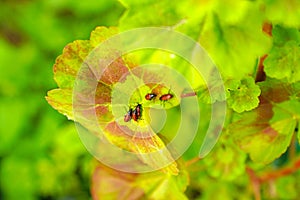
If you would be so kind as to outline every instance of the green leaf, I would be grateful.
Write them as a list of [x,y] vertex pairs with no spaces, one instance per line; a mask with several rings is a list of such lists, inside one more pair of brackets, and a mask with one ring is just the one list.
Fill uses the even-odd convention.
[[114,199],[153,199],[162,200],[168,198],[176,200],[187,199],[183,192],[184,192],[187,186],[188,182],[188,175],[184,170],[177,176],[172,176],[164,174],[160,172],[154,172],[142,174],[136,174],[126,173],[112,169],[102,165],[98,165],[98,166],[94,172],[92,184],[92,195],[94,200],[101,199],[107,200]]
[[258,96],[259,96],[261,92],[259,86],[256,85],[254,80],[251,76],[241,80],[239,84],[236,83],[238,82],[233,82],[229,83],[228,89],[229,91],[229,97],[227,100],[228,105],[235,111],[239,113],[246,111],[252,110],[258,106],[259,102]]
[[91,50],[97,46],[102,42],[114,35],[115,35],[119,32],[117,27],[110,27],[108,28],[101,26],[97,27],[91,33],[90,40],[90,44]]
[[[199,156],[200,152],[202,154],[203,151],[207,151],[207,148],[204,147],[204,141],[214,143],[215,138],[214,136],[210,137],[208,135],[207,133],[212,113],[210,104],[202,103],[197,104],[199,105],[198,109],[189,105],[191,104],[193,100],[192,100],[188,98],[184,98],[181,103],[188,105],[182,108],[183,109],[189,114],[184,117],[188,118],[191,124],[197,124],[197,131],[195,136],[192,142],[184,153],[183,156],[185,160],[189,160]],[[178,119],[171,119],[169,123],[168,120],[166,125],[170,124],[169,125],[166,130],[166,132],[170,129],[172,133],[176,133],[176,131],[180,125],[180,121],[181,121],[179,113],[178,115],[177,113]],[[190,125],[184,130],[187,134],[189,133],[193,133],[193,127],[194,126]],[[198,122],[196,116],[198,116],[200,111],[200,119]],[[175,127],[175,130],[171,129]],[[176,126],[174,125],[176,122]]]
[[300,127],[300,123],[298,121],[298,128],[297,126],[295,130],[297,130],[297,135],[299,145],[300,143],[300,130],[299,132]]
[[[211,104],[216,102],[219,101],[225,101],[228,96],[228,92],[223,90],[227,87],[224,86],[224,82],[219,80],[210,80],[210,84],[209,86],[205,85],[200,86],[197,90],[196,88],[196,93],[198,97],[199,101],[207,104]],[[227,95],[223,95],[227,93]]]
[[284,27],[277,25],[273,27],[272,31],[273,41],[273,45],[278,47],[280,46],[284,46],[286,42],[291,41],[293,41],[300,42],[300,31],[296,28],[290,28]]
[[204,28],[199,40],[201,45],[208,51],[216,65],[225,79],[232,78],[241,79],[246,75],[252,74],[257,63],[257,58],[268,52],[271,45],[271,39],[261,31],[262,27],[263,17],[259,10],[258,6],[253,2],[249,2],[245,6],[245,13],[242,14],[240,18],[234,20],[236,23],[229,22],[217,13],[212,12],[207,15]]
[[[1,112],[0,119],[3,125],[3,126],[0,127],[0,132],[4,134],[0,134],[0,155],[6,155],[14,146],[23,132],[23,128],[25,124],[30,122],[29,121],[30,115],[28,115],[31,108],[33,107],[28,105],[29,101],[29,99],[24,98],[21,100],[16,100],[2,98],[0,102],[0,108]],[[26,106],[23,102],[25,99],[27,103],[27,105]]]
[[286,118],[290,118],[294,120],[300,120],[300,102],[296,100],[289,100],[276,105],[273,110],[274,111],[274,115],[272,119],[271,118],[271,122],[281,120]]
[[[3,160],[1,164],[0,177],[1,182],[4,186],[1,186],[5,192],[3,195],[8,199],[33,199],[35,191],[38,186],[37,175],[36,171],[34,167],[34,163],[30,162],[30,160],[22,158],[15,156],[10,156]],[[12,184],[12,180],[21,180],[19,181],[13,181],[16,183]],[[28,182],[25,185],[24,182]]]
[[299,22],[300,14],[300,2],[296,0],[288,0],[284,1],[280,0],[264,0],[263,3],[264,11],[268,21],[272,22],[274,24],[282,24],[288,27],[299,27],[300,25],[300,20]]
[[276,180],[275,185],[277,189],[277,197],[280,199],[297,199],[299,191],[295,186],[297,183],[297,177],[291,175],[289,176],[285,176],[280,178]]
[[[136,62],[139,63],[140,66],[144,64],[149,66],[149,63],[158,63],[161,65],[167,66],[169,68],[176,70],[182,77],[183,75],[186,80],[188,80],[192,87],[195,88],[205,83],[202,76],[196,68],[180,56],[170,52],[162,50],[156,49],[143,49],[142,51],[138,51],[130,53],[129,55],[133,57]],[[156,80],[161,81],[161,80],[155,77],[150,77]],[[164,76],[163,75],[162,80],[167,78],[169,76]],[[158,73],[155,75],[161,77],[161,73]],[[150,72],[149,68],[146,70],[148,74]],[[177,77],[179,76],[173,73]],[[170,87],[170,84],[166,86]],[[173,88],[172,86],[171,84],[171,88]],[[149,77],[148,80],[150,81]]]
[[[47,194],[55,193],[60,194],[63,190],[63,193],[67,193],[74,188],[78,188],[79,191],[70,192],[70,194],[74,194],[82,192],[79,188],[81,188],[83,179],[91,176],[89,174],[83,177],[81,172],[86,165],[92,165],[93,157],[87,153],[87,151],[79,137],[76,129],[73,123],[69,123],[62,127],[57,128],[53,134],[53,138],[51,142],[51,146],[52,150],[47,157],[41,157],[36,163],[36,172],[38,173],[39,181],[39,186],[44,193]],[[92,172],[94,166],[90,166],[89,171]],[[80,179],[76,178],[75,173],[81,177]],[[61,179],[62,176],[65,179]],[[61,183],[65,181],[65,184]],[[43,139],[46,137],[42,137]]]
[[296,82],[300,80],[300,72],[299,68],[300,64],[300,50],[299,43],[298,43],[294,41],[289,41],[282,47],[274,47],[264,62],[265,67],[264,69],[267,75],[273,78],[282,79],[286,78],[290,83]]
[[207,172],[212,176],[217,179],[232,180],[236,179],[237,177],[241,175],[245,172],[245,168],[246,154],[241,151],[230,139],[223,136],[223,140],[222,137],[209,155],[203,159],[204,162],[207,167]]
[[275,26],[272,32],[273,33],[274,41],[273,47],[264,62],[264,71],[266,72],[267,76],[278,79],[287,79],[291,84],[300,80],[300,72],[299,68],[300,62],[300,46],[299,48],[300,42],[300,32],[295,28],[284,28],[280,26]]
[[[152,180],[147,181],[145,177],[140,177],[140,182],[141,180],[140,186],[143,187],[146,192],[150,193],[149,195],[149,199],[154,199],[163,200],[168,198],[176,200],[187,200],[189,199],[185,196],[184,192],[189,181],[187,172],[183,171],[177,176],[164,176],[158,175],[157,179],[158,180],[154,181],[155,186],[153,188],[149,188],[150,183],[154,184],[153,183]],[[149,176],[148,174],[147,177]]]
[[290,97],[290,99],[295,100],[296,100],[300,101],[300,82],[295,82],[297,83],[293,83],[291,86],[291,90],[289,91]]
[[205,168],[204,162],[199,161],[191,166],[190,173],[190,177],[192,177],[190,186],[188,187],[187,194],[189,199],[206,200],[212,200],[212,196],[214,200],[230,200],[235,199],[244,200],[251,199],[253,194],[251,190],[249,190],[249,184],[248,177],[244,175],[245,176],[240,176],[234,180],[230,181],[226,180],[223,180],[219,178],[213,178],[208,176],[206,166]]
[[[121,0],[121,2],[127,9],[126,13],[123,16],[120,21],[120,25],[121,29],[127,29],[140,27],[151,26],[171,26],[179,22],[183,17],[178,12],[176,8],[178,5],[173,3],[169,0],[165,0],[161,1],[157,0],[153,1],[149,0],[143,1],[137,1]],[[139,11],[143,10],[143,12]]]

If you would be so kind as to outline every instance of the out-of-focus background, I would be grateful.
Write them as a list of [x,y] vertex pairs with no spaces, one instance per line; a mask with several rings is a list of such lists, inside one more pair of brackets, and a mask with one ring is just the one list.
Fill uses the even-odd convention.
[[[157,199],[169,198],[212,199],[258,199],[299,199],[300,174],[299,167],[299,145],[293,135],[299,134],[299,127],[296,127],[296,119],[299,126],[299,81],[295,66],[299,66],[299,60],[295,59],[299,53],[300,0],[246,0],[242,1],[226,0],[196,0],[172,2],[168,0],[33,0],[0,0],[0,200],[91,200],[91,187],[94,187],[94,199],[116,199],[125,194],[129,198],[137,198],[138,193],[142,198]],[[180,176],[158,175],[127,174],[124,181],[120,176],[120,172],[99,165],[87,151],[79,138],[73,122],[52,108],[45,99],[46,92],[57,87],[53,79],[53,64],[68,43],[81,39],[89,39],[90,33],[98,26],[117,26],[121,30],[149,26],[169,26],[200,42],[214,60],[227,84],[228,91],[234,94],[241,84],[244,89],[227,98],[229,119],[222,135],[210,156],[198,162],[198,152],[202,139],[196,139],[178,164],[181,168]],[[209,113],[210,105],[204,90],[202,97],[201,88],[197,93],[203,115],[197,135],[201,138],[210,121]],[[267,82],[255,84],[256,65],[266,57],[262,55],[269,55],[269,67],[266,71]],[[269,113],[272,106],[259,105],[259,110],[255,111],[258,95],[266,92],[283,100],[272,104],[273,118]],[[176,132],[175,118],[169,118],[162,136],[167,138]],[[197,84],[199,80],[181,63],[174,62],[174,69],[179,70]],[[147,56],[138,63],[159,63],[162,54],[154,54],[154,57]],[[262,118],[263,126],[256,129],[257,120],[252,119],[262,112],[267,112]],[[287,111],[296,110],[279,119],[283,112],[280,108],[288,104]],[[240,118],[238,107],[243,106],[242,114],[249,110],[250,114]],[[272,140],[264,137],[265,129],[272,131]],[[180,112],[178,108],[168,110],[171,117]],[[285,61],[279,62],[281,53],[290,64],[285,67]],[[93,171],[98,166],[94,174],[94,185],[91,184]],[[264,77],[262,67],[257,71]],[[259,84],[262,92],[256,92]],[[295,90],[287,90],[295,85]],[[115,184],[120,179],[122,184]],[[279,85],[273,87],[273,82]],[[218,101],[218,94],[214,99]],[[148,62],[151,58],[154,62]]]
[[46,102],[45,97],[47,91],[56,87],[53,77],[52,67],[56,57],[62,53],[63,48],[66,44],[78,39],[88,39],[91,31],[97,26],[101,25],[110,26],[117,25],[119,19],[125,10],[118,1],[69,0],[0,0],[0,7],[0,129],[0,199],[7,200],[56,199],[90,199],[90,177],[94,164],[92,156],[86,151],[77,134],[73,123],[57,112]]

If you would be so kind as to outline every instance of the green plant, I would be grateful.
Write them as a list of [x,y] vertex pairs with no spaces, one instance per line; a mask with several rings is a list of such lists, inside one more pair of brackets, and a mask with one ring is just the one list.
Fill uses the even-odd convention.
[[[93,199],[167,199],[249,199],[253,198],[296,199],[299,195],[299,177],[300,159],[298,154],[300,138],[299,130],[300,108],[300,3],[296,1],[265,0],[255,1],[186,1],[176,4],[165,1],[158,2],[121,0],[121,2],[128,10],[122,17],[117,28],[98,27],[91,34],[90,40],[78,40],[66,46],[62,55],[58,57],[54,66],[54,78],[60,88],[48,91],[47,100],[52,106],[70,119],[77,121],[73,113],[73,90],[78,71],[90,52],[102,42],[121,31],[144,26],[166,26],[183,33],[199,42],[207,51],[217,66],[224,81],[226,97],[216,95],[211,96],[204,82],[188,63],[177,57],[173,57],[167,52],[146,50],[146,52],[123,56],[111,64],[98,84],[95,92],[96,114],[107,138],[114,144],[124,149],[137,153],[149,153],[162,148],[174,137],[175,129],[174,125],[180,122],[178,106],[185,96],[171,98],[171,104],[162,105],[170,117],[162,131],[145,140],[129,137],[116,128],[116,118],[112,114],[111,100],[113,95],[112,88],[118,86],[126,93],[132,94],[129,103],[132,109],[135,102],[143,102],[144,112],[159,101],[153,102],[139,99],[137,91],[126,91],[126,80],[119,80],[126,72],[134,70],[136,66],[149,62],[157,62],[165,64],[178,71],[189,81],[195,92],[190,95],[197,97],[200,110],[210,116],[210,107],[213,103],[227,101],[227,117],[220,138],[212,151],[206,157],[199,159],[197,153],[203,141],[203,136],[208,128],[210,117],[201,117],[197,136],[187,151],[177,160],[161,170],[142,174],[127,173],[108,168],[100,163],[94,172],[92,189]],[[169,93],[173,88],[158,81],[154,85],[146,84],[137,90],[143,96],[153,90],[159,96]],[[157,159],[139,158],[140,161],[154,168],[163,160],[172,160],[172,155],[165,151]],[[86,119],[85,127],[93,131],[93,126],[89,123],[89,111],[79,117]],[[149,121],[144,113],[145,118],[133,124],[133,126],[141,126]],[[218,89],[220,85],[211,85],[210,92]],[[120,122],[131,129],[132,123]],[[128,112],[120,110],[119,118]],[[82,90],[82,95],[88,95]],[[146,79],[141,78],[142,83]]]

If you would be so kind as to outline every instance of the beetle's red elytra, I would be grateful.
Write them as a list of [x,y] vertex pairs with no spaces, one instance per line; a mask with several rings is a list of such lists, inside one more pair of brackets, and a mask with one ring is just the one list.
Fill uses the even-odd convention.
[[147,100],[151,100],[154,99],[157,95],[153,93],[149,93],[145,95],[145,99]]
[[137,105],[133,111],[132,114],[132,118],[134,121],[138,121],[141,117],[142,113],[142,108],[141,104],[137,104]]
[[173,99],[173,95],[169,93],[167,94],[162,95],[159,99],[162,101],[167,101],[171,99],[172,97]]
[[137,109],[133,110],[132,115],[132,119],[135,121],[139,120],[138,119],[138,115],[136,110]]
[[138,120],[141,116],[142,112],[142,108],[141,104],[138,104],[135,109],[137,114]]
[[127,122],[131,120],[132,116],[132,109],[128,109],[130,110],[125,114],[124,118],[124,122]]

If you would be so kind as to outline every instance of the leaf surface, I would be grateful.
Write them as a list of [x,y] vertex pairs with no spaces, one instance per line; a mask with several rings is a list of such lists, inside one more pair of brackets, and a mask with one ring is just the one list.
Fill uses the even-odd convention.
[[94,172],[93,176],[92,185],[92,193],[93,199],[149,199],[155,199],[162,200],[168,198],[176,200],[187,199],[183,192],[184,192],[187,186],[189,180],[186,172],[182,172],[177,176],[168,175],[160,172],[154,172],[142,174],[135,174],[120,172],[102,165],[98,165]]

